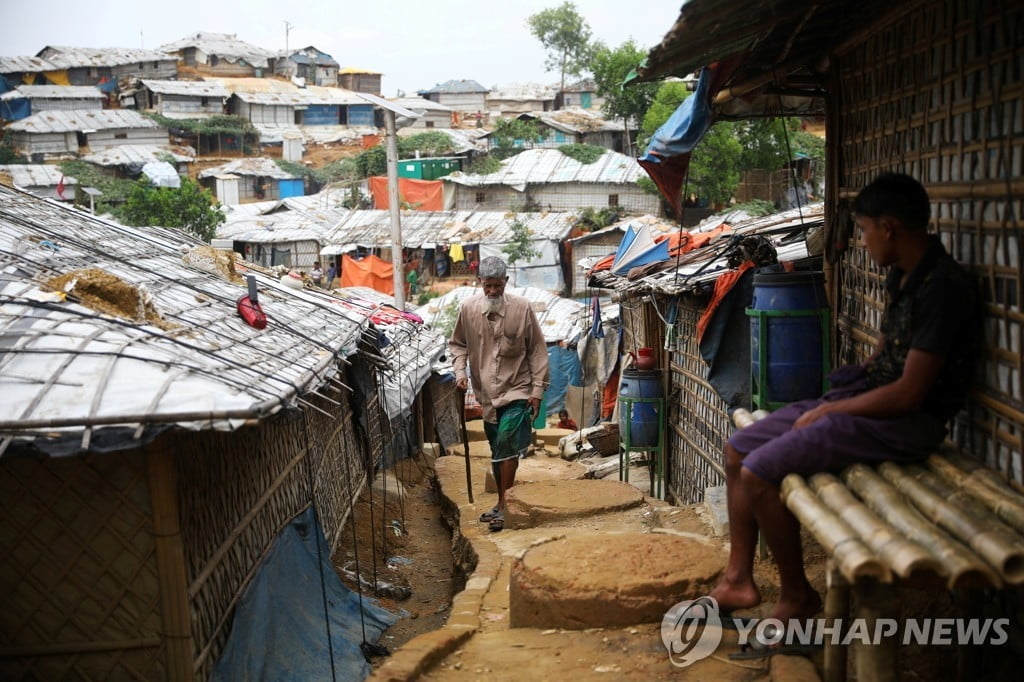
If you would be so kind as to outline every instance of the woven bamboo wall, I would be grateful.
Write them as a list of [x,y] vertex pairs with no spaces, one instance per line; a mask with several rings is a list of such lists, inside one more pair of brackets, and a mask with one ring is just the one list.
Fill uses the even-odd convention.
[[0,463],[0,581],[4,601],[0,613],[0,679],[166,679],[168,675],[162,645],[157,561],[155,557],[146,464],[140,449],[122,453],[58,458],[5,457]]
[[[829,132],[841,141],[832,195],[833,215],[842,214],[842,203],[880,172],[891,170],[909,173],[923,182],[932,197],[932,227],[955,258],[970,266],[980,279],[986,311],[986,342],[979,388],[972,397],[965,420],[957,426],[956,439],[976,456],[1020,482],[1022,442],[1024,438],[1024,332],[1021,225],[1024,208],[1024,8],[1021,3],[986,0],[951,0],[919,4],[854,39],[839,55],[833,129]],[[837,358],[844,362],[863,360],[873,345],[883,302],[880,271],[853,242],[838,265]]]
[[173,448],[177,455],[181,527],[187,565],[192,614],[192,635],[195,652],[194,663],[197,680],[208,678],[229,634],[236,602],[280,530],[310,502],[312,484],[323,530],[333,550],[355,498],[366,481],[368,451],[355,426],[349,393],[330,384],[320,389],[323,396],[306,396],[315,409],[289,410],[259,424],[228,433],[207,432],[175,434]]
[[667,488],[675,504],[690,504],[703,501],[706,487],[724,485],[724,470],[722,464],[722,448],[733,429],[725,403],[706,381],[707,367],[698,350],[697,324],[705,306],[681,301],[678,305],[675,346],[671,358],[671,388],[669,404],[669,457],[667,479]]

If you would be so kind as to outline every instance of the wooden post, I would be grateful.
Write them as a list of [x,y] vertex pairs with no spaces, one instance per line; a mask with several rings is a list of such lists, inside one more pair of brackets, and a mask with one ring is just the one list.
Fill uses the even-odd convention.
[[190,610],[185,562],[179,521],[177,491],[177,470],[173,451],[168,447],[166,436],[145,447],[149,491],[152,508],[153,530],[160,596],[163,647],[166,661],[166,678],[173,680],[190,680],[194,679],[193,656],[193,643],[190,626]]
[[[897,682],[897,655],[898,639],[894,637],[885,637],[876,643],[853,642],[857,682]],[[894,590],[891,584],[883,584],[873,580],[868,580],[856,586],[856,606],[855,619],[864,619],[868,633],[875,633],[877,619],[890,617],[895,598]]]
[[[845,622],[850,613],[850,586],[838,569],[834,561],[829,559],[827,569],[827,590],[824,608],[824,617],[829,625],[840,621]],[[823,675],[824,682],[845,682],[847,675],[847,647],[832,643],[829,637],[824,644],[824,652]]]

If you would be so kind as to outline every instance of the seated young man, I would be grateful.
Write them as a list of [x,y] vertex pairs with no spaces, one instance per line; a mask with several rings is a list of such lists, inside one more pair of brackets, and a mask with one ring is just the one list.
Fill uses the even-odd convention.
[[884,173],[864,188],[853,202],[855,222],[870,257],[880,266],[888,266],[885,306],[877,349],[864,364],[839,368],[830,375],[831,388],[822,398],[792,403],[734,434],[724,447],[731,549],[724,577],[711,593],[724,613],[757,605],[762,599],[751,572],[759,528],[779,568],[780,596],[769,616],[785,621],[809,617],[818,611],[822,601],[805,577],[798,522],[780,500],[779,484],[786,475],[837,472],[856,462],[910,461],[928,456],[946,435],[946,422],[959,410],[971,384],[980,343],[981,318],[975,281],[945,250],[938,238],[926,232],[931,213],[927,193],[917,181],[907,175]]

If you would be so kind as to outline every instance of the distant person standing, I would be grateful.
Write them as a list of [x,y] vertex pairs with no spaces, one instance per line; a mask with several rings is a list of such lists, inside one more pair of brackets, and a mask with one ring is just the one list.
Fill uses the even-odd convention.
[[482,407],[485,431],[491,450],[492,470],[498,490],[498,501],[494,508],[480,516],[480,521],[488,523],[491,531],[503,530],[506,511],[506,493],[513,486],[519,459],[527,453],[532,437],[531,423],[536,416],[548,382],[548,357],[544,336],[529,301],[522,297],[504,294],[508,278],[506,263],[497,257],[487,257],[480,262],[477,277],[484,291],[462,302],[449,344],[457,386],[463,392],[472,380],[474,392]]
[[314,264],[314,265],[310,272],[310,277],[312,281],[317,287],[321,287],[323,282],[323,270],[322,270],[319,262]]
[[334,281],[338,276],[338,268],[337,264],[333,258],[327,272],[326,282],[328,289],[332,289]]

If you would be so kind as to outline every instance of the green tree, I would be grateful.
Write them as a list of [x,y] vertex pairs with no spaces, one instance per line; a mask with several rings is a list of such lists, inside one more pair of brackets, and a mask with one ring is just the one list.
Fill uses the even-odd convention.
[[225,221],[225,216],[213,203],[213,198],[210,192],[187,178],[182,178],[180,189],[156,187],[147,179],[138,180],[130,190],[124,204],[114,210],[115,217],[124,224],[136,226],[158,226],[178,228],[205,241],[210,241],[216,233],[216,228]]
[[532,35],[538,39],[548,54],[544,64],[548,72],[557,70],[560,75],[560,90],[564,90],[566,75],[579,76],[587,69],[592,50],[591,39],[592,32],[587,22],[577,11],[575,4],[567,1],[558,7],[541,11],[528,17],[527,23]]
[[541,254],[533,246],[530,229],[515,215],[509,223],[512,235],[509,241],[502,248],[502,253],[506,255],[508,264],[513,268],[513,286],[517,286],[517,269],[515,264],[519,261],[529,261]]
[[630,39],[617,48],[612,49],[600,43],[595,46],[590,68],[597,86],[597,94],[606,99],[601,111],[610,118],[622,120],[626,131],[627,153],[630,152],[628,131],[632,124],[639,124],[654,99],[658,86],[652,83],[634,84],[627,87],[623,86],[625,79],[646,57],[646,51],[640,48]]
[[540,135],[536,120],[522,120],[518,118],[502,118],[495,121],[491,135],[497,150],[497,156],[504,158],[511,155],[510,152],[519,147],[527,146],[531,147],[540,139]]

